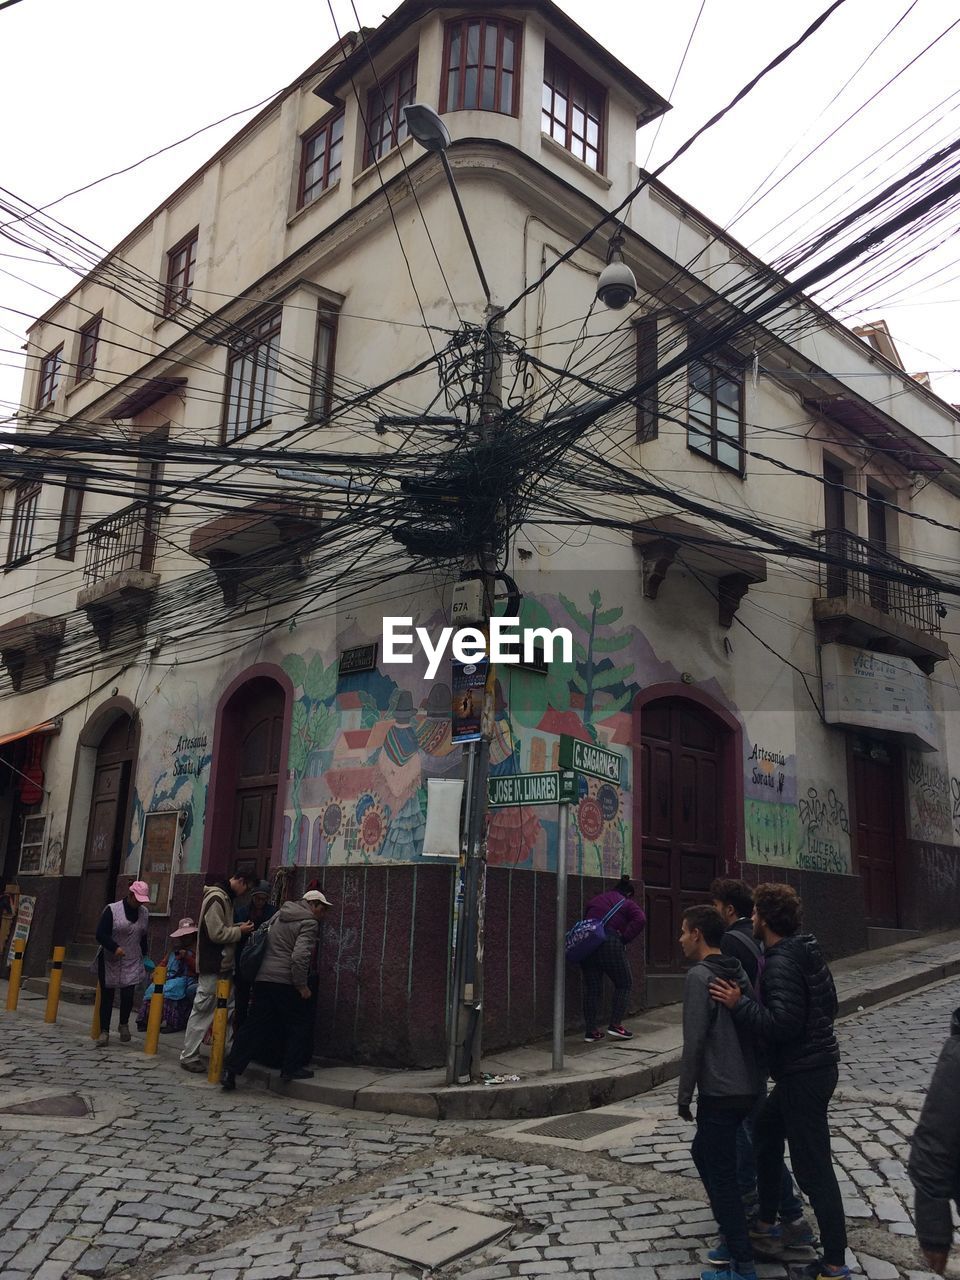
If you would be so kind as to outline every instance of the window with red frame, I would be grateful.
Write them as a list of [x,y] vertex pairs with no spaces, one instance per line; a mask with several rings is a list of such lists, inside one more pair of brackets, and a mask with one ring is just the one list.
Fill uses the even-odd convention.
[[446,28],[442,111],[481,110],[516,115],[519,79],[517,72],[521,28],[518,24],[504,20],[472,17],[449,23]]
[[278,368],[279,344],[282,311],[278,308],[248,325],[246,338],[234,347],[228,360],[227,385],[223,432],[224,443],[228,443],[267,423],[273,415],[273,399]]
[[56,397],[60,382],[62,363],[62,354],[63,350],[62,346],[44,356],[41,361],[37,399],[36,403],[37,409],[41,409],[51,404]]
[[169,251],[167,257],[167,272],[164,305],[165,314],[169,314],[185,306],[191,301],[197,257],[198,241],[198,229],[194,229],[191,233]]
[[545,56],[541,130],[591,168],[600,171],[603,161],[603,125],[605,93],[601,87],[587,77],[573,64],[554,50],[547,48]]
[[102,315],[97,315],[85,324],[80,331],[80,341],[76,371],[76,381],[80,382],[92,376],[96,366],[96,359]]
[[308,204],[324,191],[339,183],[342,160],[344,121],[344,112],[335,116],[322,122],[303,137],[301,149],[297,208],[301,208]]
[[12,568],[29,558],[36,521],[38,504],[42,486],[40,482],[32,481],[22,483],[16,488],[12,513],[10,541],[8,545],[7,566]]
[[367,140],[365,148],[365,166],[385,156],[407,136],[407,127],[401,109],[415,100],[417,77],[417,58],[416,54],[379,83],[368,95],[366,122]]

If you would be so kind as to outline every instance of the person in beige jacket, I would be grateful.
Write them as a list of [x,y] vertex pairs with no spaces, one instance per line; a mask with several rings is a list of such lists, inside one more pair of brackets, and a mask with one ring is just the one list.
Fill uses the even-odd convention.
[[319,922],[331,904],[319,890],[309,890],[300,901],[287,901],[264,927],[268,932],[265,952],[253,984],[253,997],[250,1011],[227,1058],[221,1083],[225,1090],[234,1090],[236,1076],[242,1074],[252,1060],[261,1060],[278,1044],[284,1045],[281,1078],[284,1082],[310,1077],[313,1073],[303,1063],[304,1025],[313,1015],[313,993],[309,984],[311,964],[320,935]]
[[[236,945],[240,938],[254,929],[253,923],[234,924],[233,899],[247,892],[256,878],[239,872],[228,879],[212,876],[204,886],[202,903],[198,920],[197,968],[198,986],[193,1006],[184,1034],[184,1045],[180,1057],[180,1065],[184,1070],[195,1073],[205,1072],[207,1068],[200,1056],[200,1047],[212,1022],[216,1007],[216,987],[220,977],[232,977]],[[231,1048],[234,1005],[234,995],[231,987],[228,1009],[226,1052]]]

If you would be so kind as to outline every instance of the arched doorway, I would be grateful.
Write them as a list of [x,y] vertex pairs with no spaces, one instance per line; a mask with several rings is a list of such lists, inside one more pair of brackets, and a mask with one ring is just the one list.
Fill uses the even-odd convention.
[[113,707],[100,711],[87,725],[80,738],[81,764],[85,765],[84,773],[90,773],[90,799],[74,937],[78,944],[94,943],[97,924],[105,906],[115,898],[117,880],[127,848],[131,818],[132,791],[138,746],[139,727],[134,715],[122,708]]
[[[739,844],[737,814],[742,815],[742,763],[739,758],[739,729],[732,717],[711,707],[704,698],[677,695],[656,697],[639,705],[639,828],[642,844],[642,877],[645,889],[647,917],[647,969],[652,978],[679,974],[684,963],[678,942],[683,911],[689,906],[707,901],[711,879],[736,869]],[[673,990],[664,989],[669,999],[677,995]]]
[[279,835],[282,823],[283,797],[280,793],[281,779],[285,778],[290,707],[289,690],[272,674],[248,674],[229,688],[218,709],[210,793],[212,798],[206,833],[205,866],[224,875],[243,869],[265,879],[279,849]]

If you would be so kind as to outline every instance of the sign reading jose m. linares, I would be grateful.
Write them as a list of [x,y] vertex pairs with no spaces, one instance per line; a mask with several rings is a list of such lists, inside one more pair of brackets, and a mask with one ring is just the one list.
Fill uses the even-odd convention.
[[489,644],[482,630],[471,627],[456,628],[448,626],[441,628],[435,641],[426,627],[414,627],[411,617],[384,617],[383,622],[383,663],[410,664],[414,663],[414,646],[418,643],[427,660],[426,680],[434,680],[449,646],[452,657],[458,662],[471,664],[487,656],[492,664],[516,665],[522,662],[530,665],[541,652],[547,663],[557,660],[566,663],[573,662],[573,638],[568,628],[521,627],[519,617],[494,617],[489,620]]

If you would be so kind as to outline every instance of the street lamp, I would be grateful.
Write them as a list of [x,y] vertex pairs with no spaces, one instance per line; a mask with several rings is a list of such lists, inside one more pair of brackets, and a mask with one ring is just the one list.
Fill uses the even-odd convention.
[[441,117],[425,104],[414,103],[402,107],[409,134],[428,151],[439,155],[478,274],[484,293],[488,309],[492,308],[491,293],[467,219],[446,153],[451,143],[450,135]]

